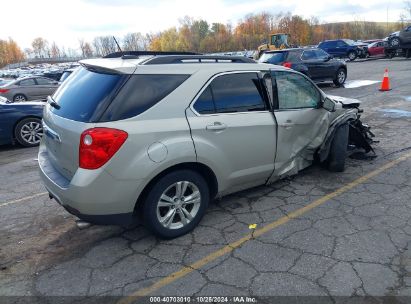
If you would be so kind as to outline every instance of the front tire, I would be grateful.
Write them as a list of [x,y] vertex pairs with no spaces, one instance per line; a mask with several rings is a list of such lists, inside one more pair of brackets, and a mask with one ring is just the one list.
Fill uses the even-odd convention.
[[347,56],[349,60],[350,61],[354,61],[357,57],[357,53],[354,51],[350,51]]
[[334,84],[337,86],[341,86],[345,83],[347,75],[346,70],[342,68],[341,68],[337,70],[335,77],[333,80]]
[[209,188],[204,178],[196,172],[191,170],[179,170],[167,174],[159,179],[150,190],[147,195],[143,206],[143,214],[145,225],[156,235],[162,238],[168,239],[177,237],[186,234],[196,227],[204,215],[210,199]]
[[345,168],[345,161],[347,156],[347,152],[349,132],[349,125],[346,123],[337,128],[332,141],[328,158],[328,169],[333,172],[343,172]]
[[15,137],[18,142],[22,145],[26,147],[31,147],[38,146],[41,140],[43,133],[42,123],[40,119],[36,118],[27,118],[20,121],[16,126],[14,132]]
[[396,47],[400,46],[401,42],[401,40],[397,37],[395,37],[390,40],[390,44],[392,47]]

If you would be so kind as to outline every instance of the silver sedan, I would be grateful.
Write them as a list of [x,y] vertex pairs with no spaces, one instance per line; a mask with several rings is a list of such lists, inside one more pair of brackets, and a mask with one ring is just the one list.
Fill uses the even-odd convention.
[[0,96],[5,97],[10,100],[16,102],[31,100],[46,99],[48,95],[52,95],[55,92],[59,85],[57,81],[45,77],[35,76],[29,77],[21,78],[6,84],[0,87]]

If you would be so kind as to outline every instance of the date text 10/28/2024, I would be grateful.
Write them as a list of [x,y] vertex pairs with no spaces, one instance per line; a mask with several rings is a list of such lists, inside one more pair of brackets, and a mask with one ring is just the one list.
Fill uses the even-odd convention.
[[150,297],[150,303],[257,303],[257,299],[253,297],[239,296],[233,296],[229,297],[223,296],[216,297],[208,296],[184,297],[160,296],[162,297]]

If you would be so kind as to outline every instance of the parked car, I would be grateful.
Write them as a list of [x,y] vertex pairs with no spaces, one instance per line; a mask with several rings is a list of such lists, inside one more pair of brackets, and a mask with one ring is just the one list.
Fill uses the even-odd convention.
[[214,198],[254,186],[271,183],[283,177],[294,174],[312,164],[314,158],[327,163],[330,170],[339,172],[344,169],[347,147],[354,143],[365,147],[359,137],[349,137],[352,128],[363,134],[358,109],[360,102],[357,100],[325,95],[308,77],[294,70],[268,64],[258,64],[245,57],[186,55],[139,57],[135,56],[113,59],[82,60],[82,68],[63,83],[53,96],[49,98],[43,115],[44,139],[40,146],[38,158],[41,177],[49,194],[68,211],[84,221],[93,223],[126,225],[140,218],[151,231],[164,238],[177,237],[190,231],[200,222],[210,201]]
[[353,40],[347,39],[340,39],[336,40],[328,40],[321,42],[317,47],[336,57],[344,58],[348,58],[350,61],[354,61],[357,57],[365,57],[364,49],[360,46],[356,44]]
[[0,86],[6,85],[7,84],[11,82],[12,81],[14,80],[12,79],[6,79],[0,78]]
[[18,102],[30,100],[46,99],[48,95],[50,95],[54,93],[58,87],[58,82],[49,78],[34,76],[30,77],[20,78],[7,84],[0,87],[0,96],[6,97],[6,98],[15,102]]
[[39,144],[41,139],[43,130],[41,121],[43,112],[44,102],[36,101],[20,103],[10,102],[5,97],[0,97],[0,144],[7,144],[17,142],[24,146],[29,147],[35,146]]
[[370,56],[385,56],[385,47],[387,44],[383,41],[380,41],[376,42],[369,44],[368,48],[368,52]]
[[398,47],[404,44],[411,44],[411,25],[406,27],[403,30],[395,32],[389,35],[388,42],[389,40],[389,45],[393,47]]
[[323,50],[316,48],[300,48],[296,49],[287,49],[275,51],[268,51],[261,56],[259,60],[260,63],[268,63],[278,65],[282,65],[300,72],[306,75],[316,82],[331,80],[338,86],[343,85],[347,77],[347,67],[344,61],[334,58]]
[[59,80],[59,82],[60,84],[64,82],[76,69],[77,68],[73,68],[65,70],[64,70]]

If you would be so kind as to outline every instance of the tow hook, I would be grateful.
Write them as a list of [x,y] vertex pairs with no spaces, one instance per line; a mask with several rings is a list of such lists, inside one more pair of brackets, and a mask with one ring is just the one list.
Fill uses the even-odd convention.
[[84,220],[76,220],[76,225],[78,229],[83,230],[89,228],[91,225],[91,223],[83,221]]

